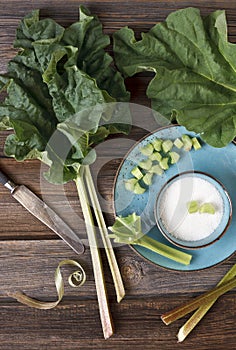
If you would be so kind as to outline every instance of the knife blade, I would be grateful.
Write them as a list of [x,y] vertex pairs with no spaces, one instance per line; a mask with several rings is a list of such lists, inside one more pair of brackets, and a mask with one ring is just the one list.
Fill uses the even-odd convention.
[[0,183],[6,187],[11,193],[14,198],[33,215],[47,226],[61,238],[78,254],[82,254],[84,251],[84,245],[81,240],[73,230],[44,202],[38,197],[28,188],[24,185],[18,185],[13,182],[9,177],[0,170]]

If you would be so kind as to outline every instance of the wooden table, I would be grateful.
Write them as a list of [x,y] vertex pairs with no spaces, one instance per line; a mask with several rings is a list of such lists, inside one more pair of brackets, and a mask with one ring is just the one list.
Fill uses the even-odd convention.
[[[183,344],[177,344],[175,334],[187,318],[178,321],[169,326],[165,326],[160,319],[161,314],[213,287],[236,260],[235,256],[215,268],[186,274],[165,270],[152,264],[138,256],[127,246],[117,248],[116,252],[126,287],[126,297],[120,304],[116,303],[114,288],[104,252],[102,253],[109,299],[116,332],[113,337],[105,341],[103,337],[100,322],[89,249],[82,256],[78,256],[48,229],[30,214],[10,196],[8,191],[1,186],[0,191],[0,286],[0,350],[43,350],[128,349],[144,350],[159,349],[236,349],[235,321],[236,291],[231,291],[221,298]],[[234,1],[163,1],[119,0],[115,2],[110,0],[96,1],[84,1],[84,5],[88,6],[92,13],[97,14],[102,22],[106,33],[110,34],[125,25],[132,27],[138,33],[149,30],[155,22],[163,20],[171,11],[188,6],[197,6],[205,14],[217,9],[226,9],[229,27],[229,38],[236,43],[236,7]],[[0,132],[0,167],[8,173],[16,182],[25,184],[50,203],[78,234],[84,235],[85,230],[80,207],[74,184],[69,182],[64,188],[65,194],[60,187],[41,182],[41,164],[35,160],[19,163],[4,156],[3,148],[6,132]],[[66,26],[76,21],[79,3],[73,0],[59,1],[42,0],[36,1],[0,0],[0,71],[4,72],[8,61],[15,53],[12,47],[15,30],[21,18],[32,9],[40,8],[43,17],[49,16]],[[87,273],[87,283],[79,289],[74,289],[66,285],[64,299],[55,309],[48,311],[32,309],[18,303],[8,296],[9,292],[21,290],[31,296],[43,300],[56,300],[56,293],[53,278],[55,269],[60,260],[67,259],[77,259],[84,267]],[[99,168],[95,163],[93,173],[98,172],[97,182],[99,191],[111,209],[113,180],[121,158],[127,152],[120,139],[119,151],[111,160],[106,152],[100,151],[99,157],[103,157],[104,165]],[[126,81],[132,95],[132,101],[149,107],[149,102],[145,96],[145,91],[149,77],[143,74]],[[135,127],[128,139],[137,140],[146,133]],[[113,218],[111,213],[106,215],[107,223],[111,225]],[[65,276],[70,272],[70,268],[63,268]]]

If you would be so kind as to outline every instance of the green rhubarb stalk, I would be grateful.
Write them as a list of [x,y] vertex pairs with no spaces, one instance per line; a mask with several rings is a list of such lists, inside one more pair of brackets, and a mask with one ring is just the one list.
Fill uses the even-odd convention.
[[199,209],[199,213],[203,214],[201,213],[215,214],[215,208],[213,204],[211,203],[205,203],[201,205]]
[[[214,300],[199,307],[195,312],[184,325],[180,328],[177,336],[178,340],[178,342],[182,342],[197,325],[218,299],[219,298],[215,298]],[[216,286],[220,286],[229,281],[236,276],[236,265],[235,263],[232,267]]]
[[173,146],[173,142],[171,140],[167,139],[168,140],[163,141],[162,146],[162,150],[163,148],[164,153],[168,153],[172,148]]
[[148,145],[142,147],[140,150],[142,154],[146,156],[150,156],[153,152],[154,147],[153,146],[150,142],[149,144],[146,144]]
[[167,325],[183,317],[189,313],[197,309],[203,305],[211,303],[230,290],[236,287],[236,277],[230,280],[222,285],[218,286],[207,292],[197,297],[191,301],[166,313],[161,316],[162,321]]
[[189,214],[195,213],[198,212],[199,208],[199,204],[198,201],[194,200],[192,201],[191,201],[187,203],[187,207]]
[[153,239],[146,235],[144,235],[144,236],[136,241],[132,241],[132,245],[138,245],[146,248],[154,252],[177,262],[185,265],[189,265],[192,257],[191,255],[178,250],[174,248],[168,246],[154,239]]
[[119,243],[137,245],[144,247],[158,254],[182,264],[187,265],[190,263],[192,256],[176,249],[168,246],[153,239],[143,234],[141,226],[141,218],[134,213],[125,217],[117,217],[113,226],[108,228],[113,234],[108,235],[112,238],[114,238],[114,242]]
[[91,211],[88,201],[88,199],[85,187],[84,178],[83,180],[84,174],[83,167],[80,168],[80,173],[75,180],[76,185],[80,201],[81,206],[85,221],[90,249],[96,288],[98,300],[99,308],[100,315],[104,338],[107,339],[113,334],[113,325],[109,307],[106,289],[101,257],[97,242],[95,228]]
[[85,178],[89,193],[93,208],[98,225],[102,239],[111,272],[114,283],[115,288],[117,297],[117,302],[121,301],[125,295],[125,291],[121,275],[115,255],[108,233],[106,225],[101,208],[100,204],[98,200],[94,184],[90,170],[89,166],[85,166]]

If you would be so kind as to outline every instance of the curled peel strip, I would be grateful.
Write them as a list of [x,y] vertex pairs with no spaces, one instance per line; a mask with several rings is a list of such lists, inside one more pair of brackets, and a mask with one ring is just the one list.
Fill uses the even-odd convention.
[[59,263],[55,271],[55,284],[57,292],[58,297],[57,301],[53,302],[45,302],[29,297],[21,292],[11,293],[7,294],[21,303],[34,308],[48,310],[46,309],[51,309],[55,307],[59,304],[62,299],[64,295],[64,284],[63,279],[60,268],[65,265],[72,265],[80,268],[69,275],[68,282],[72,287],[79,287],[84,284],[86,280],[86,276],[85,272],[83,268],[76,260],[64,260]]

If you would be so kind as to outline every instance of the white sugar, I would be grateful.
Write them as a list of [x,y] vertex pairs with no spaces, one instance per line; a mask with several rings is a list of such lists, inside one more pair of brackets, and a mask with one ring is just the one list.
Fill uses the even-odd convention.
[[[169,233],[180,239],[187,241],[194,241],[202,239],[208,236],[217,228],[221,221],[223,214],[223,200],[217,188],[211,183],[201,178],[192,176],[186,176],[175,181],[167,187],[162,197],[160,205],[160,216],[163,224]],[[216,210],[214,215],[205,213],[203,214],[197,213],[189,214],[187,208],[187,203],[194,200],[198,201],[200,205],[204,203],[209,202],[213,204]]]

